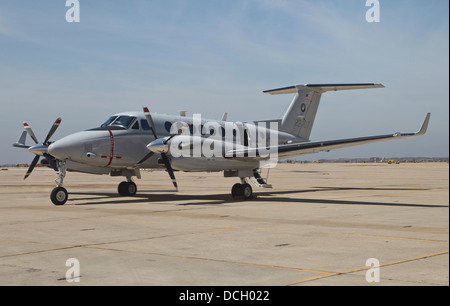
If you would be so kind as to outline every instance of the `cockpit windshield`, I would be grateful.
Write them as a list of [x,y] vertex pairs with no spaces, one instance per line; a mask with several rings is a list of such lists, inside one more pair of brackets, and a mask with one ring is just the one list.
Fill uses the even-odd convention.
[[113,116],[111,117],[101,125],[101,127],[105,127],[107,126],[116,119],[117,116]]
[[114,116],[110,117],[107,121],[102,124],[101,127],[114,126],[120,126],[126,128],[128,128],[135,118],[134,116],[128,116],[124,115],[122,116]]

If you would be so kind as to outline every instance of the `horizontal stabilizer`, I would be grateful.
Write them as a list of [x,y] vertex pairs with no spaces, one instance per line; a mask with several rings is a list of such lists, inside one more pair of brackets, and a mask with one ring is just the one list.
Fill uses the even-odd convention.
[[20,148],[24,148],[29,149],[27,148],[31,147],[25,144],[27,133],[28,132],[24,131],[23,132],[21,136],[18,141],[19,142],[14,143],[13,146],[16,147]]
[[380,84],[370,83],[358,83],[354,84],[314,84],[296,85],[282,88],[267,90],[262,92],[273,95],[286,94],[294,94],[303,89],[309,89],[316,92],[323,93],[329,91],[353,90],[360,89],[384,88],[384,85]]

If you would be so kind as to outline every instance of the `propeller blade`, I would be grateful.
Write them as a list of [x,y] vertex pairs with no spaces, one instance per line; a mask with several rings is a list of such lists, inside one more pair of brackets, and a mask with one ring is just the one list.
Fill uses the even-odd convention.
[[[166,138],[159,139],[156,133],[155,125],[153,121],[152,117],[147,107],[143,106],[143,110],[147,121],[152,130],[153,136],[154,134],[155,140],[150,144],[160,147],[165,147],[169,140],[176,136],[180,134],[184,130],[180,129],[177,133]],[[167,172],[168,172],[172,182],[178,192],[177,182],[172,168],[169,159],[164,151],[156,150],[157,151],[152,151],[148,154],[135,165],[138,166],[153,155],[156,152],[160,154],[165,165]],[[146,147],[149,148],[149,146]]]
[[25,122],[23,122],[24,129],[25,129],[35,143],[38,144],[38,141],[34,133],[29,125]]
[[25,174],[24,179],[27,179],[33,170],[37,163],[40,157],[39,155],[36,155],[28,169],[26,175]]
[[157,139],[158,139],[156,132],[155,126],[150,113],[147,107],[144,106],[143,108],[146,119],[148,123],[152,130],[153,134],[156,140]]
[[46,144],[57,129],[59,126],[61,122],[61,118],[57,118],[53,125],[52,126],[45,139],[43,143]]
[[165,153],[161,153],[161,156],[164,163],[168,172],[172,182],[177,191],[178,191],[178,188],[176,179],[174,175],[174,173],[169,160],[166,154]]
[[136,164],[135,166],[139,166],[143,163],[148,159],[154,155],[154,152],[150,152],[137,163]]

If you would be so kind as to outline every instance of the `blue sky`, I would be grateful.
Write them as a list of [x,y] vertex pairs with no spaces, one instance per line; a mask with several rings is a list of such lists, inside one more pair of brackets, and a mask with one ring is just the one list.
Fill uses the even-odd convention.
[[365,19],[366,10],[365,0],[309,0],[248,0],[230,1],[208,0],[129,1],[81,0],[80,23],[67,23],[65,0],[0,0],[0,102],[2,106],[0,126],[0,163],[30,162],[33,157],[28,152],[10,147],[22,133],[22,121],[27,121],[41,140],[57,117],[64,119],[53,139],[101,124],[110,114],[130,110],[139,110],[146,104],[152,112],[175,113],[179,109],[187,109],[190,114],[201,113],[203,117],[220,119],[224,111],[229,112],[228,119],[238,121],[280,118],[292,99],[289,95],[275,96],[263,95],[262,90],[306,83],[376,82],[384,84],[386,89],[329,93],[323,96],[311,137],[315,140],[334,139],[418,130],[427,112],[432,112],[429,133],[423,137],[339,150],[306,157],[311,160],[317,158],[385,156],[449,156],[449,2],[440,0],[418,1],[380,0],[380,23],[368,23]]

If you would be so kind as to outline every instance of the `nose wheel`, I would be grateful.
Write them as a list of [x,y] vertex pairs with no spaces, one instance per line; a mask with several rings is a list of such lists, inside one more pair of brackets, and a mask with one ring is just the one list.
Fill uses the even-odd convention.
[[64,205],[66,202],[68,198],[68,194],[67,190],[63,187],[57,187],[53,189],[50,196],[52,202],[56,205]]
[[57,182],[57,187],[54,188],[51,193],[50,198],[51,200],[54,205],[64,205],[68,199],[68,194],[67,190],[63,187],[62,188],[64,178],[66,174],[66,162],[64,161],[58,161],[58,165],[57,166],[58,170],[57,177],[55,180],[56,184]]

